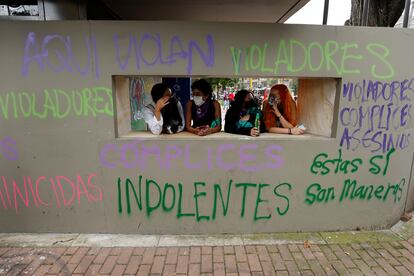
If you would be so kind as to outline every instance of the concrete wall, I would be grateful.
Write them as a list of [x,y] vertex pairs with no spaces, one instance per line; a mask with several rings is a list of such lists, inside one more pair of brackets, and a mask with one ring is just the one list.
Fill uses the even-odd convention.
[[[414,82],[410,52],[414,43],[414,32],[410,30],[257,24],[154,22],[6,22],[0,25],[1,42],[0,146],[0,232],[190,233],[238,233],[386,228],[396,222],[405,209],[413,207],[413,190],[410,184],[413,155],[412,105]],[[298,137],[283,135],[263,135],[257,138],[223,134],[199,137],[184,133],[173,136],[155,136],[145,133],[131,133],[118,138],[116,128],[128,126],[115,118],[118,104],[113,99],[113,75],[184,76],[242,76],[329,77],[342,79],[334,106],[332,138],[310,135]]]

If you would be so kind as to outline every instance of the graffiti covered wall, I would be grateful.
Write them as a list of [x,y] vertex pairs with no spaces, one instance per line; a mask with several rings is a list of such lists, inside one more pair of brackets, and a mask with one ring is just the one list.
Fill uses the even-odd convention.
[[[0,27],[0,32],[5,39],[0,48],[2,58],[0,90],[0,222],[2,232],[79,232],[189,234],[206,233],[241,233],[386,228],[396,222],[404,211],[414,207],[414,192],[410,186],[413,156],[413,125],[411,108],[414,90],[413,59],[407,56],[414,42],[413,30],[282,25],[271,24],[155,22],[5,22]],[[129,111],[117,110],[121,105],[114,95],[113,76],[198,76],[329,77],[339,79],[331,138],[314,135],[298,137],[268,134],[255,138],[223,134],[201,137],[184,134],[160,137],[136,132],[117,138],[120,126],[124,134],[130,124],[122,119],[132,116]],[[116,114],[125,114],[120,121]]]

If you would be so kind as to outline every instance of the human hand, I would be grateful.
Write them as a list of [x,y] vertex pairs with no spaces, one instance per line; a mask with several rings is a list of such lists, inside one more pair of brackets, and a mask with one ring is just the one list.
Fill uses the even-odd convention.
[[196,134],[200,136],[205,136],[209,134],[210,134],[210,127],[206,125],[204,126],[197,127],[197,132]]
[[291,129],[291,134],[296,135],[300,135],[304,134],[304,130],[300,128],[296,127],[292,128]]
[[278,117],[282,116],[281,115],[280,111],[278,109],[276,104],[274,104],[271,109],[272,112]]
[[155,111],[159,112],[167,105],[168,105],[170,96],[165,96],[161,98],[157,101],[155,108]]
[[252,128],[250,132],[250,136],[256,137],[259,136],[260,133],[258,129],[254,127],[255,128]]

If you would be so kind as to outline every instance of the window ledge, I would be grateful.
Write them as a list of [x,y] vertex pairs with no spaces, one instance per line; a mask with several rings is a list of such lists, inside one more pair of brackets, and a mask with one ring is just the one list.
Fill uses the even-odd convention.
[[315,141],[326,140],[331,140],[336,139],[330,137],[320,136],[312,134],[296,135],[280,134],[262,133],[259,137],[254,137],[243,135],[232,134],[224,132],[215,133],[205,136],[198,136],[186,131],[174,134],[169,134],[155,135],[149,132],[145,131],[139,132],[130,132],[119,137],[116,139],[132,139],[155,140],[199,140],[203,141],[208,140],[241,140],[239,141],[248,140],[254,141],[261,140],[268,140],[266,141],[275,140],[289,140],[296,141],[311,140]]

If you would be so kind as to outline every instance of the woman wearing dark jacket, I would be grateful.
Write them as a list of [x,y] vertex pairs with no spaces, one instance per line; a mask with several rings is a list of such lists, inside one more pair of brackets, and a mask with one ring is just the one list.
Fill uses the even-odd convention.
[[265,131],[265,127],[263,123],[263,117],[259,107],[254,98],[253,94],[246,90],[241,90],[236,93],[235,98],[226,114],[225,119],[225,132],[236,134],[249,135],[254,137],[259,136],[259,133]]

